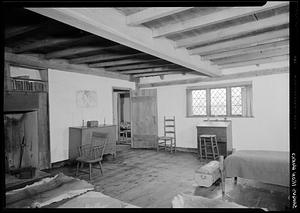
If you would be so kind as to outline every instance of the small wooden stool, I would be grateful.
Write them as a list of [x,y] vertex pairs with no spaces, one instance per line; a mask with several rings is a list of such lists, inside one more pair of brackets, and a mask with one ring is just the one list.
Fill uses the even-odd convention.
[[[208,135],[200,135],[199,138],[199,143],[200,143],[198,147],[199,147],[198,154],[199,152],[199,156],[202,160],[203,151],[206,159],[208,158],[208,154],[210,157],[211,155],[214,160],[219,157],[219,152],[217,144],[217,140],[216,135],[210,135],[206,134]],[[210,148],[211,152],[208,151],[208,148]]]

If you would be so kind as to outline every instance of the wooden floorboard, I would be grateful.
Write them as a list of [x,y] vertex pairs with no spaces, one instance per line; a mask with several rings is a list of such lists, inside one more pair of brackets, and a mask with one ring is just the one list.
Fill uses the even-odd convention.
[[[93,178],[90,182],[96,186],[96,190],[100,191],[104,194],[128,203],[141,207],[156,207],[167,208],[171,207],[171,201],[177,194],[182,193],[210,198],[221,197],[221,192],[220,187],[218,182],[208,188],[197,186],[194,180],[195,170],[208,162],[203,160],[200,161],[195,153],[178,152],[173,155],[169,152],[141,149],[127,149],[130,147],[122,146],[124,148],[118,150],[116,159],[103,160],[103,176],[101,176],[99,170],[94,170]],[[252,182],[247,180],[239,179],[238,184],[234,185],[232,179],[226,179],[226,189],[228,193],[228,198],[237,203],[251,207],[265,207],[271,210],[282,210],[286,204],[288,189],[284,187]],[[67,175],[74,176],[76,168],[70,165],[59,169],[55,172],[62,171]],[[79,177],[88,181],[88,175],[83,175]]]

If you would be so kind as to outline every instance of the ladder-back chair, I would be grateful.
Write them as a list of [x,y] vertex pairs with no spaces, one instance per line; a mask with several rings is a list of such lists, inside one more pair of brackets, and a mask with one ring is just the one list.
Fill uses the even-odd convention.
[[165,151],[169,150],[172,154],[173,151],[176,152],[176,141],[175,122],[175,116],[171,117],[168,117],[164,116],[164,136],[159,136],[158,138],[157,147],[157,151],[161,150],[159,149],[164,149]]

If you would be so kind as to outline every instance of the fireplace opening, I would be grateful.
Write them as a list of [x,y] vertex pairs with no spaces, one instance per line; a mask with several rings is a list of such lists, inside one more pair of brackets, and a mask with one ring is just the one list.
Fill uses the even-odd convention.
[[34,174],[35,170],[38,166],[38,138],[37,111],[31,111],[33,112],[13,113],[4,114],[4,124],[5,146],[5,153],[6,165],[5,171],[20,178],[31,178]]

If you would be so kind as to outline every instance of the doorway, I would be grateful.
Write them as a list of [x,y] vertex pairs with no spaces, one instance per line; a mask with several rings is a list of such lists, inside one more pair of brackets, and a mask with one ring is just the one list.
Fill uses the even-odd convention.
[[131,106],[130,93],[130,89],[126,88],[117,88],[113,87],[113,124],[117,126],[117,143],[120,144],[126,144],[130,145],[131,143]]

